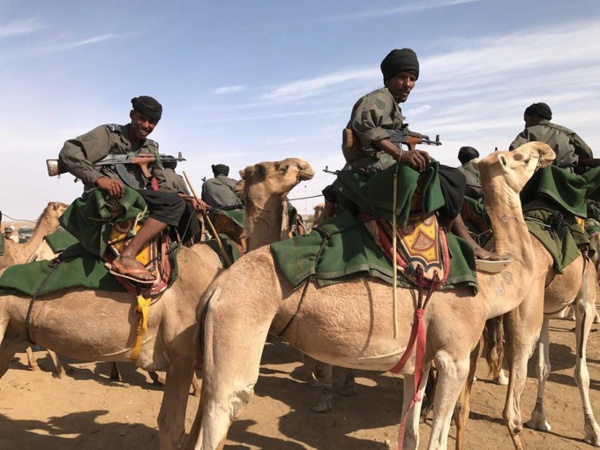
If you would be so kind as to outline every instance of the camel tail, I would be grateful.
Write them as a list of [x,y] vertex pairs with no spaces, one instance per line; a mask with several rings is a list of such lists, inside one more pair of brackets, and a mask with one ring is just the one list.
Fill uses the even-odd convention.
[[489,370],[489,374],[497,374],[502,367],[504,352],[503,342],[504,338],[502,316],[500,316],[487,320],[486,322],[483,334],[483,339],[484,343],[483,354],[487,362]]
[[205,323],[209,304],[213,297],[216,299],[220,296],[221,291],[221,287],[217,285],[211,285],[201,299],[197,312],[197,321],[199,325],[196,330],[198,334],[195,340],[197,344],[196,351],[196,364],[200,367],[203,361],[203,352],[205,340],[204,329],[205,331]]

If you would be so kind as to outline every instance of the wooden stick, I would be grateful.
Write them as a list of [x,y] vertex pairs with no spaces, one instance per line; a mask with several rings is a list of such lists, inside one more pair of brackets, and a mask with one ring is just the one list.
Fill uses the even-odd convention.
[[[207,212],[205,212],[204,215],[205,218],[208,223],[212,233],[215,238],[219,248],[228,266],[231,266],[232,263],[224,248],[220,238],[218,234],[215,229],[213,224],[209,217]],[[183,171],[184,177],[196,201],[200,204],[200,200],[195,191],[192,185],[189,180],[185,171]]]
[[398,166],[394,172],[393,185],[393,208],[392,227],[393,237],[392,241],[393,245],[392,253],[393,267],[393,309],[394,331],[394,339],[398,339],[398,324],[397,309],[398,311],[397,302],[397,233],[396,229],[397,225],[397,218],[396,214],[397,206],[397,197],[398,175]]

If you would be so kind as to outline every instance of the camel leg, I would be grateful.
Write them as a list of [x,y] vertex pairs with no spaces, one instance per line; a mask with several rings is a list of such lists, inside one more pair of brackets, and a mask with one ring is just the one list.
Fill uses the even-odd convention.
[[35,355],[31,346],[28,346],[26,350],[28,365],[30,369],[36,371],[40,369],[36,359]]
[[596,270],[588,264],[584,277],[581,295],[576,302],[576,362],[574,376],[576,382],[579,389],[582,400],[584,416],[584,430],[585,434],[584,441],[589,444],[596,446],[600,446],[600,428],[595,419],[592,408],[589,395],[589,389],[590,381],[586,358],[587,345],[589,336],[596,314]]
[[410,409],[407,409],[411,401],[415,396],[415,379],[414,375],[404,375],[403,390],[403,410],[402,419],[405,423],[404,437],[402,450],[410,450],[417,449],[419,445],[419,429],[423,395],[427,385],[431,364],[427,364],[424,369],[423,377],[420,384],[418,392],[418,397],[422,400],[416,401]]
[[328,364],[318,363],[322,365],[324,372],[324,376],[322,384],[321,396],[320,400],[318,404],[310,408],[312,412],[319,413],[323,413],[327,412],[332,411],[333,407],[332,405],[333,399],[332,387],[333,377],[333,366]]
[[474,383],[478,360],[480,356],[482,348],[481,340],[470,355],[470,361],[469,369],[466,381],[460,393],[454,412],[454,416],[456,427],[456,437],[455,450],[462,450],[464,443],[464,437],[470,413],[470,396],[473,384]]
[[448,436],[452,417],[458,398],[467,378],[469,370],[469,355],[459,359],[454,358],[448,353],[440,351],[436,356],[435,363],[438,370],[437,382],[434,403],[434,411],[432,427],[428,450],[445,450],[447,447]]
[[117,362],[111,362],[110,365],[110,380],[115,381],[122,381],[122,379],[116,363]]
[[161,450],[173,450],[181,448],[185,435],[185,414],[188,401],[189,389],[194,371],[194,360],[185,349],[192,345],[192,338],[196,330],[188,330],[179,337],[179,346],[184,348],[169,348],[170,365],[167,369],[163,395],[158,420]]
[[51,350],[47,349],[47,352],[53,363],[55,368],[54,376],[55,376],[61,380],[64,376],[69,370],[63,364],[61,360],[55,352]]
[[545,384],[551,370],[549,354],[549,319],[544,318],[539,340],[537,345],[538,349],[538,359],[536,368],[536,372],[538,383],[536,403],[530,419],[524,424],[528,427],[540,431],[551,431],[551,425],[546,421],[547,416],[544,406],[544,400]]
[[516,450],[525,450],[522,435],[523,426],[521,408],[521,399],[527,379],[527,362],[533,351],[543,320],[542,302],[543,296],[543,289],[532,289],[529,295],[540,295],[540,301],[524,301],[520,307],[505,315],[504,327],[506,339],[506,355],[509,367],[509,382],[503,417]]
[[[218,288],[212,295],[204,326],[203,365],[203,377],[201,403],[188,440],[188,449],[216,450],[225,441],[230,424],[238,418],[254,392],[254,386],[258,380],[261,357],[269,329],[277,308],[275,303],[272,308],[265,307],[259,312],[256,307],[252,314],[240,314],[239,310],[245,310],[238,304],[229,305],[225,302],[218,302]],[[243,330],[252,329],[254,333],[233,333],[228,330]],[[228,323],[225,328],[222,323]]]
[[354,373],[352,369],[344,369],[345,374],[344,375],[344,383],[342,387],[338,391],[339,396],[352,396],[356,395],[355,380]]
[[191,395],[195,397],[200,397],[201,389],[201,382],[195,371],[194,372],[192,378],[192,391]]

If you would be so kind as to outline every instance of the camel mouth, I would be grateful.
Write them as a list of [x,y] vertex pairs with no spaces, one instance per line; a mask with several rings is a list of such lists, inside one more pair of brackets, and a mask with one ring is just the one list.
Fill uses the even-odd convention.
[[314,177],[315,173],[315,172],[311,165],[307,164],[306,166],[298,166],[299,169],[298,178],[301,181],[306,181],[310,180]]

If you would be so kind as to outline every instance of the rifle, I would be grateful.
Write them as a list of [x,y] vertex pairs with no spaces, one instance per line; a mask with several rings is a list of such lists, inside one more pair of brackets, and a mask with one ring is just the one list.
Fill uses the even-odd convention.
[[391,141],[399,147],[401,148],[402,145],[406,145],[410,151],[414,151],[416,149],[416,145],[421,144],[433,145],[438,146],[442,144],[440,140],[440,135],[436,135],[436,140],[431,140],[429,136],[407,130],[398,130],[396,131],[388,131]]
[[[415,150],[416,145],[421,144],[434,145],[438,146],[442,144],[437,134],[435,141],[431,140],[429,136],[406,130],[387,130],[392,142],[400,148],[403,145],[409,146],[409,150]],[[369,155],[373,156],[377,153],[376,149],[363,150],[358,139],[351,128],[344,128],[342,135],[342,148],[343,154],[347,162],[351,163],[365,156]]]
[[[139,166],[144,176],[149,179],[152,176],[148,166],[156,161],[155,155],[148,153],[128,153],[126,154],[110,154],[93,164],[97,168],[104,166],[120,166],[130,164],[135,164]],[[69,172],[60,163],[57,159],[47,159],[46,162],[49,176],[55,176]],[[179,152],[177,157],[161,154],[159,154],[159,162],[173,162],[186,161],[181,152]]]

